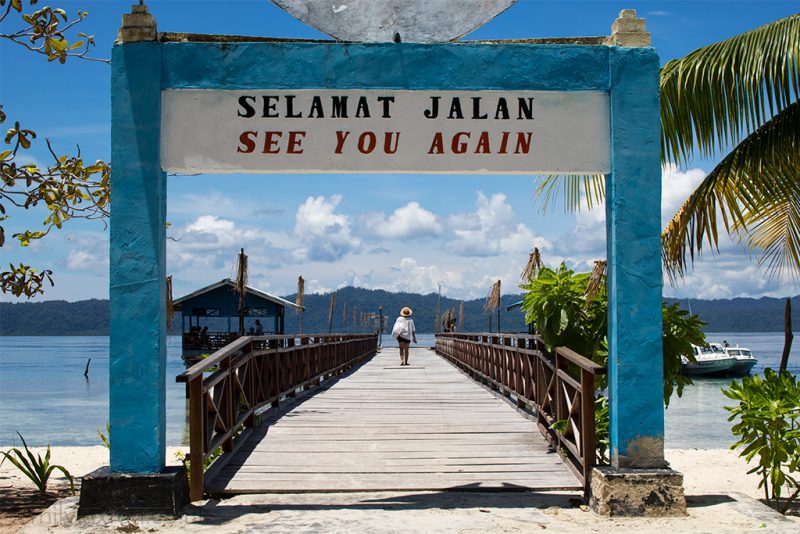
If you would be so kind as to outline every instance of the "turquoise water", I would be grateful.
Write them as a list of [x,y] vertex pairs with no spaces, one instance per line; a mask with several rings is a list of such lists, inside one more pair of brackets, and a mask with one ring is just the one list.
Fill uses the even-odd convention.
[[[0,445],[19,444],[15,432],[19,431],[31,445],[100,445],[97,429],[104,430],[108,415],[108,337],[1,337],[0,342]],[[686,389],[682,398],[675,397],[666,413],[666,443],[668,447],[727,447],[732,441],[724,405],[731,402],[720,392],[720,388],[730,383],[730,379],[695,379],[695,385]],[[185,443],[188,435],[186,425],[186,403],[184,385],[176,383],[174,377],[184,369],[180,356],[180,338],[172,337],[168,339],[167,398],[167,440],[170,445]],[[760,372],[767,366],[777,368],[783,344],[783,333],[752,333],[744,334],[722,333],[708,335],[710,341],[727,341],[751,348],[760,361],[754,372]],[[790,356],[790,370],[796,374],[800,373],[800,338]],[[420,334],[418,346],[433,346],[433,334]],[[396,346],[396,340],[384,335],[384,346]],[[91,361],[88,381],[83,373],[88,357]]]

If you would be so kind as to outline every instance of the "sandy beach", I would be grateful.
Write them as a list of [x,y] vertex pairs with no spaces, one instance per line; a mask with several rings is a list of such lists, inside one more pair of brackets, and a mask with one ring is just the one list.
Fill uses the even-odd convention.
[[[559,493],[445,493],[297,494],[240,496],[223,501],[201,501],[188,508],[184,517],[175,521],[161,519],[96,517],[73,521],[77,497],[59,500],[45,513],[23,526],[23,522],[0,524],[3,532],[14,532],[21,527],[23,533],[56,532],[117,532],[124,529],[160,532],[198,531],[237,532],[250,529],[273,532],[359,532],[370,531],[393,532],[520,532],[546,529],[557,532],[615,532],[620,531],[653,532],[797,532],[800,527],[800,516],[782,517],[759,502],[758,477],[747,474],[748,466],[732,451],[721,449],[673,449],[667,451],[667,457],[674,468],[683,473],[689,511],[687,517],[642,519],[599,518],[578,503],[577,494]],[[74,476],[81,476],[108,462],[108,450],[101,446],[87,447],[53,447],[52,462],[64,465]],[[0,492],[34,487],[7,461],[0,469]],[[175,455],[186,448],[170,447],[167,454],[168,463],[179,463]],[[54,474],[53,486],[64,484],[64,478]]]

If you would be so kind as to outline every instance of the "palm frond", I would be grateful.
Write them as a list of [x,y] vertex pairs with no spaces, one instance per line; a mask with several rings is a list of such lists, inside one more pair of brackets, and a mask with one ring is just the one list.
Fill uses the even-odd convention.
[[[793,256],[790,249],[779,250],[774,247],[782,242],[792,246],[790,228],[785,228],[784,239],[772,240],[769,236],[776,236],[777,227],[765,220],[775,215],[783,223],[790,222],[789,214],[796,206],[790,208],[785,204],[798,201],[795,196],[800,173],[800,101],[796,101],[777,114],[740,143],[708,174],[667,225],[662,234],[662,259],[671,282],[684,275],[690,265],[706,245],[713,250],[718,249],[718,223],[730,234],[742,237],[752,233],[747,244],[761,249],[770,259],[783,255],[787,261]],[[772,275],[789,268],[790,264],[762,258],[761,262]],[[800,268],[799,260],[792,267],[795,272]]]
[[684,163],[697,151],[703,156],[709,156],[719,149],[737,143],[766,120],[790,105],[800,92],[800,14],[795,14],[728,39],[696,50],[683,58],[669,62],[661,68],[661,84],[662,162]]
[[796,277],[800,263],[800,172],[795,172],[793,177],[780,177],[787,187],[779,189],[780,198],[770,197],[768,207],[763,210],[748,211],[744,215],[743,229],[746,225],[748,247],[761,252],[758,262],[759,266],[765,268],[770,277],[779,276],[787,271]]
[[540,205],[540,210],[544,215],[559,197],[563,195],[564,210],[568,212],[577,211],[585,206],[589,210],[603,203],[605,198],[605,175],[548,175],[535,178],[536,189],[535,194],[536,200]]

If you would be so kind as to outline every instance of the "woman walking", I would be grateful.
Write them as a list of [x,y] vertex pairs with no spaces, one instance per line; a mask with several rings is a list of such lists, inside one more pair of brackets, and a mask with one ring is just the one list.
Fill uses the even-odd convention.
[[409,351],[409,347],[411,342],[417,343],[414,322],[410,317],[413,311],[408,307],[403,307],[394,325],[392,332],[393,337],[397,338],[400,352],[401,365],[408,365]]

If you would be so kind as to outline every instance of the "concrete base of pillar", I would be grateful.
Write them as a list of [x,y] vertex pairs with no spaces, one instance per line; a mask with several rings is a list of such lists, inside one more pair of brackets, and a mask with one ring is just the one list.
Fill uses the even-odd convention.
[[686,505],[683,488],[683,474],[670,469],[633,469],[602,466],[593,468],[591,475],[589,505],[600,516],[681,516],[686,514]]
[[189,504],[189,492],[187,475],[184,467],[167,467],[163,473],[149,474],[137,474],[111,473],[109,467],[104,466],[84,476],[82,481],[78,511],[78,517],[99,514],[110,514],[126,516],[133,515],[157,515],[177,518],[181,516],[183,508]]

